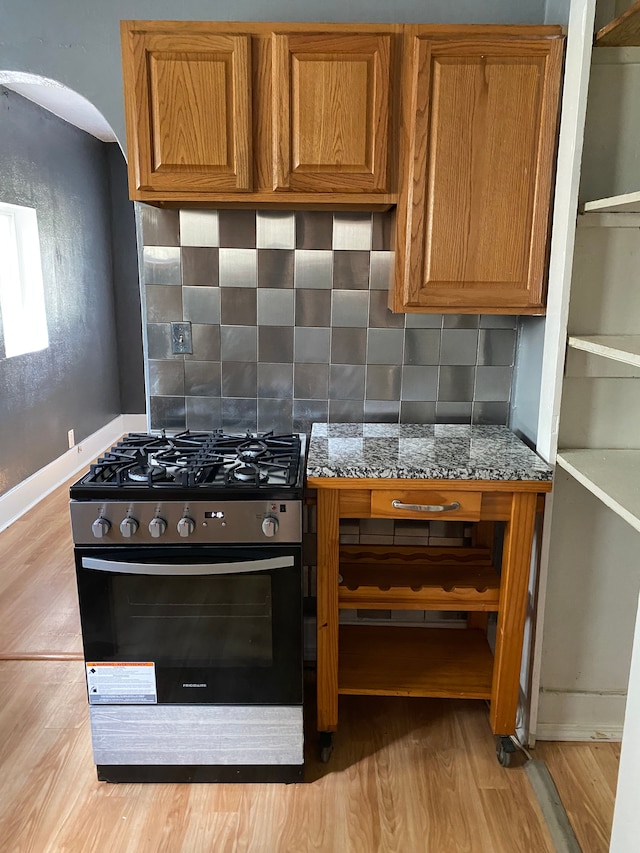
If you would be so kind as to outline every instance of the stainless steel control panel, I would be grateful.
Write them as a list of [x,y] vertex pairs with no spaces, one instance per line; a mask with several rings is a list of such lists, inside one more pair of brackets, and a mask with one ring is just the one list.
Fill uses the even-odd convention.
[[224,543],[228,544],[301,542],[302,538],[302,505],[300,500],[185,501],[83,501],[71,500],[70,506],[73,540],[76,545],[197,544]]

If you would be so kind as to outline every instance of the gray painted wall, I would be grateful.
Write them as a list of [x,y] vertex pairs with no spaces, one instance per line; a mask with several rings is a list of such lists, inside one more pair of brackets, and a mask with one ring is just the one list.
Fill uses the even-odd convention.
[[286,21],[481,23],[542,23],[545,19],[545,0],[459,0],[455,3],[445,0],[340,0],[325,0],[321,3],[308,0],[236,0],[232,4],[221,0],[151,0],[48,0],[0,0],[0,69],[36,73],[59,81],[88,98],[105,116],[123,146],[125,138],[120,53],[119,20],[124,19],[160,19]]
[[47,317],[50,345],[46,350],[0,360],[0,494],[6,491],[67,451],[67,431],[73,428],[78,442],[122,412],[117,369],[117,346],[111,254],[110,195],[107,146],[10,91],[0,88],[0,200],[36,208],[38,216]]

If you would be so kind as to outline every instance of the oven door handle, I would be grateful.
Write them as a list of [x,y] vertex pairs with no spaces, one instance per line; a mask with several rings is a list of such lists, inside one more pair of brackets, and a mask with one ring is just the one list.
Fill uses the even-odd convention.
[[256,572],[291,567],[295,565],[295,560],[293,556],[286,556],[257,560],[222,563],[163,564],[124,562],[88,557],[84,556],[82,560],[82,567],[111,573],[141,575],[170,576],[221,575]]

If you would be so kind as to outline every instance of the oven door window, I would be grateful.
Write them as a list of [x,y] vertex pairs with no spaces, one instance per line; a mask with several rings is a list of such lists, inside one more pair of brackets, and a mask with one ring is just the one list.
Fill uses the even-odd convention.
[[[192,555],[179,548],[128,549],[117,554],[99,549],[76,551],[76,565],[85,660],[96,662],[154,662],[158,703],[240,703],[295,704],[302,701],[302,578],[300,549],[269,551],[268,557],[283,563],[283,567],[252,571],[253,562],[266,556],[249,548],[198,550]],[[226,564],[225,573],[215,573],[220,564]],[[101,564],[101,570],[86,565]],[[174,566],[182,571],[171,574]]]
[[127,658],[137,658],[141,649],[146,648],[153,651],[155,665],[170,664],[177,659],[198,667],[269,667],[273,665],[273,635],[272,582],[270,575],[246,575],[214,577],[154,578],[152,583],[148,577],[115,574],[112,583],[114,623],[120,654]]

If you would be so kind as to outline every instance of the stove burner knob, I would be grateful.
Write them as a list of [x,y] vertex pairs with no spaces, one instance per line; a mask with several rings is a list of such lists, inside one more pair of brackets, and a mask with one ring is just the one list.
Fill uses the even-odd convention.
[[185,516],[179,520],[177,524],[177,530],[180,536],[181,537],[185,538],[191,535],[195,528],[195,522],[189,516]]
[[156,516],[150,522],[148,527],[150,533],[153,538],[158,538],[164,534],[166,530],[166,522],[163,518]]
[[111,526],[110,522],[104,517],[100,516],[93,522],[92,526],[92,530],[94,537],[99,538],[103,538],[108,532]]
[[130,516],[126,516],[123,520],[120,525],[120,531],[123,537],[127,538],[131,538],[137,531],[139,526],[137,520]]
[[274,536],[278,529],[279,524],[277,518],[270,516],[268,516],[263,519],[262,524],[262,531],[266,537],[270,538]]

